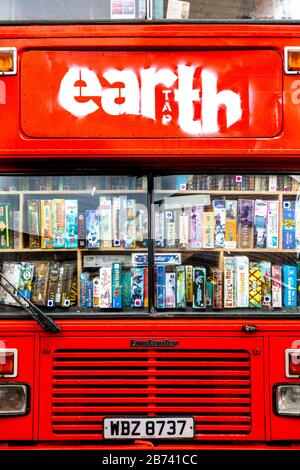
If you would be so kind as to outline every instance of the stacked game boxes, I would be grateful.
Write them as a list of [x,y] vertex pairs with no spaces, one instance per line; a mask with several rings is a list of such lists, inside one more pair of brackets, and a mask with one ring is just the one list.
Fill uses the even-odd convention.
[[[34,261],[30,262],[4,262],[2,266],[2,273],[5,278],[20,291],[23,295],[34,303],[38,305],[49,307],[69,307],[76,304],[77,300],[77,291],[75,262],[39,261]],[[0,286],[0,304],[19,306],[18,303]]]
[[[156,205],[154,213],[155,237],[155,244],[157,248],[175,248],[212,249],[217,248],[224,249],[248,248],[266,248],[275,249],[279,247],[279,205],[277,200],[249,199],[213,199],[211,206],[195,205],[181,209],[169,206],[167,210]],[[300,244],[300,221],[299,223],[299,246]]]
[[165,182],[170,185],[170,181],[173,187],[163,188],[163,180],[160,176],[155,178],[155,189],[175,189],[179,191],[194,190],[210,190],[241,191],[274,192],[279,191],[286,192],[293,191],[295,192],[299,190],[299,182],[295,177],[288,175],[180,175],[171,180],[169,179]]
[[121,263],[113,262],[111,266],[106,266],[100,267],[98,274],[93,276],[88,272],[84,272],[80,274],[80,306],[84,308],[105,309],[140,308],[146,308],[148,305],[148,267],[134,267],[125,270]]
[[29,248],[57,249],[62,248],[75,249],[79,247],[92,249],[103,248],[126,248],[146,247],[148,242],[147,232],[148,228],[147,211],[146,207],[137,203],[135,199],[125,196],[100,196],[98,208],[93,209],[81,210],[77,200],[73,199],[59,199],[45,200],[31,199],[27,201],[28,241]]
[[173,267],[163,264],[156,264],[155,303],[157,309],[243,309],[262,309],[267,310],[281,308],[292,308],[300,306],[300,261],[297,265],[277,264],[272,264],[264,259],[253,263],[247,256],[226,256],[224,260],[224,269],[209,268],[202,266],[180,265]]
[[300,272],[299,262],[297,265],[277,264],[271,264],[271,262],[263,260],[255,262],[251,262],[247,256],[237,256],[233,257],[224,257],[224,308],[263,308],[267,309],[272,308],[292,308],[298,306],[297,294],[299,287],[299,280],[297,280],[297,272]]
[[0,203],[0,249],[16,248],[20,248],[20,229],[19,225],[20,219],[20,211],[16,210],[15,206],[14,206],[9,203]]

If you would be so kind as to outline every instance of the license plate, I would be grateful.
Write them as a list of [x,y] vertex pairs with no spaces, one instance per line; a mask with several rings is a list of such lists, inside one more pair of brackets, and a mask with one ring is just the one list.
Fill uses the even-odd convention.
[[140,438],[145,439],[149,438],[162,439],[185,439],[194,437],[194,419],[190,417],[178,417],[174,418],[104,418],[104,439],[133,439]]

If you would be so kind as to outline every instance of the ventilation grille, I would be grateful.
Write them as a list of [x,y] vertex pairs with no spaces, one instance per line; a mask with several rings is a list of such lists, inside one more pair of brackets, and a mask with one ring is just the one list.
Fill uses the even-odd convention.
[[55,351],[53,362],[52,431],[54,435],[86,439],[101,439],[103,430],[102,419],[108,416],[194,416],[196,421],[196,439],[202,436],[239,435],[248,435],[251,431],[251,389],[249,352],[242,350],[168,350],[154,349],[143,351],[136,349],[87,349],[83,350],[61,349]]

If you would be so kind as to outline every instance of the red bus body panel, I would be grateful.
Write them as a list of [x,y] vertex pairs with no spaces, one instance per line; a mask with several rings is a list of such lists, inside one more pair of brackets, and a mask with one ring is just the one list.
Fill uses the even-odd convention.
[[[217,170],[281,170],[291,174],[300,169],[300,147],[299,130],[300,114],[299,81],[296,76],[284,74],[283,47],[300,45],[300,28],[296,25],[226,25],[148,24],[150,25],[0,26],[0,47],[17,47],[19,68],[15,76],[0,76],[0,167],[2,171],[23,172],[60,170],[71,172],[85,167],[98,171],[113,169],[186,171]],[[62,332],[55,336],[44,332],[31,320],[0,320],[0,339],[7,347],[19,350],[19,373],[15,379],[0,379],[1,382],[25,382],[31,386],[30,413],[22,418],[1,418],[0,441],[9,448],[30,448],[21,441],[31,441],[36,448],[112,448],[102,439],[101,416],[115,414],[157,412],[153,397],[158,395],[162,413],[185,412],[197,415],[197,433],[194,442],[127,442],[115,444],[114,448],[209,448],[214,449],[267,448],[269,444],[283,449],[285,441],[299,449],[300,419],[275,416],[273,409],[273,389],[276,382],[297,383],[296,379],[285,377],[284,351],[300,339],[300,321],[288,318],[260,320],[238,319],[134,319],[95,320],[86,318],[78,320],[59,320]],[[195,67],[191,89],[203,89],[202,70],[207,68],[218,77],[215,94],[229,91],[241,97],[241,112],[237,121],[228,127],[227,100],[217,115],[218,131],[188,135],[178,123],[179,109],[175,92],[170,103],[172,121],[162,122],[166,100],[162,101],[162,86],[158,84],[155,93],[158,121],[143,116],[139,106],[135,108],[136,114],[122,113],[115,116],[103,111],[101,94],[74,101],[96,105],[95,111],[80,119],[59,105],[58,95],[62,80],[70,66],[89,69],[93,67],[99,83],[96,88],[107,91],[112,87],[102,76],[108,66],[122,71],[127,65],[136,78],[136,91],[141,94],[141,69],[166,68],[175,75],[171,90],[178,90],[178,66]],[[166,360],[164,350],[140,349],[130,358],[130,339],[174,339],[180,344],[172,350],[173,360]],[[188,400],[192,401],[194,380],[184,365],[188,360],[210,387],[209,397],[201,397],[189,407]],[[121,82],[111,91],[119,94],[117,104],[123,105],[126,89]],[[139,395],[126,394],[122,382],[129,384],[135,379]],[[251,335],[242,331],[244,324],[257,325],[257,332]],[[158,392],[162,385],[170,388],[170,403]],[[204,122],[200,102],[193,120]],[[223,353],[228,361],[225,371],[217,360]],[[201,356],[201,363],[195,364],[193,353],[196,349]],[[116,408],[118,394],[122,395],[121,409]],[[205,353],[214,365],[212,369],[207,367]],[[96,387],[94,396],[90,396],[89,385]],[[229,66],[221,63],[224,56]],[[71,361],[76,362],[76,375]],[[180,380],[185,380],[184,387],[180,387]],[[188,396],[187,404],[182,397]]]

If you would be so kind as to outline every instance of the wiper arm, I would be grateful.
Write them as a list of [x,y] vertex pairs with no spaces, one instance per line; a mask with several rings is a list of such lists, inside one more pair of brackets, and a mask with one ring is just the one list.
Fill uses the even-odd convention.
[[[60,331],[60,327],[48,316],[34,304],[21,293],[14,285],[10,283],[8,279],[0,272],[0,286],[21,306],[25,311],[29,313],[32,317],[44,330],[56,333]],[[3,279],[6,283],[4,285]]]

